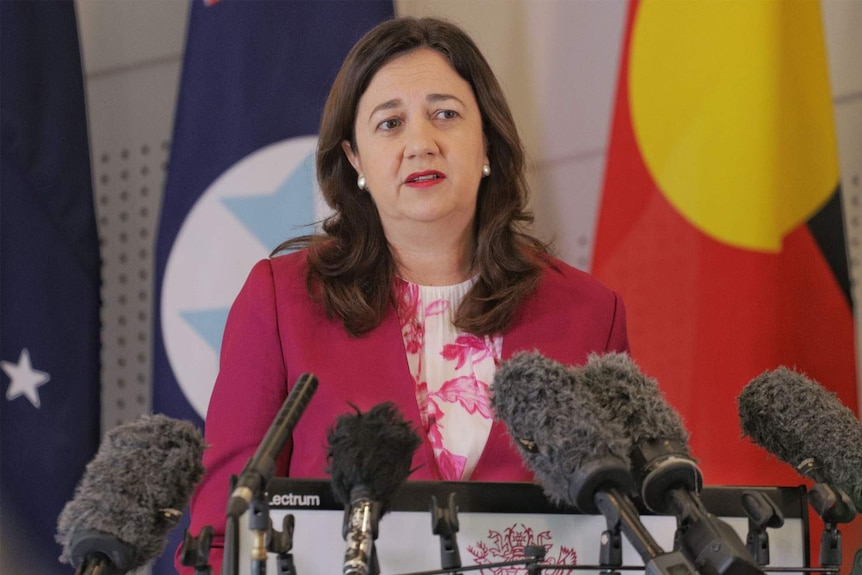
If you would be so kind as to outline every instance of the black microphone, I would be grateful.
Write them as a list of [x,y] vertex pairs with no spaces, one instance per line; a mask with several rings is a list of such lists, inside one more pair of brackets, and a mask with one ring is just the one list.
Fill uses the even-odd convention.
[[274,474],[276,461],[284,446],[318,386],[318,380],[314,375],[306,373],[298,378],[253,456],[246,463],[236,483],[227,507],[227,516],[237,518],[246,511],[255,495],[260,494]]
[[699,496],[703,481],[701,472],[689,453],[688,434],[678,413],[667,403],[656,382],[644,374],[626,353],[611,353],[604,355],[591,354],[585,365],[577,370],[596,402],[601,405],[607,414],[622,424],[632,445],[631,458],[640,494],[646,507],[656,513],[671,513],[677,517],[677,540],[684,555],[705,575],[759,575],[763,572],[753,559],[738,534],[725,522],[708,512]]
[[773,371],[766,371],[746,385],[738,397],[739,416],[743,433],[764,449],[795,468],[802,474],[819,483],[824,483],[839,489],[849,495],[856,510],[862,514],[862,424],[848,407],[844,406],[836,396],[805,376],[783,366]]
[[393,495],[409,476],[413,453],[422,441],[392,402],[385,402],[375,406],[364,414],[355,408],[355,412],[339,416],[328,434],[327,471],[331,476],[333,494],[345,507],[343,533],[346,543],[343,575],[374,575],[379,572],[374,544],[378,533],[378,521],[388,511]]
[[553,502],[573,505],[583,512],[593,514],[602,513],[608,520],[610,530],[616,526],[620,528],[644,560],[648,573],[695,573],[694,567],[679,552],[665,553],[642,524],[635,506],[627,494],[635,485],[630,470],[629,454],[631,445],[620,422],[607,418],[576,376],[576,372],[535,353],[519,353],[500,365],[491,388],[491,402],[497,417],[505,423],[525,462],[538,479],[546,494]]
[[58,519],[57,541],[64,547],[59,561],[75,566],[77,575],[121,575],[143,566],[161,554],[166,545],[166,535],[177,523],[189,501],[195,485],[203,476],[204,468],[200,460],[206,445],[200,431],[190,422],[172,419],[163,415],[151,415],[113,428],[105,436],[94,458],[88,465],[72,500],[66,504]]

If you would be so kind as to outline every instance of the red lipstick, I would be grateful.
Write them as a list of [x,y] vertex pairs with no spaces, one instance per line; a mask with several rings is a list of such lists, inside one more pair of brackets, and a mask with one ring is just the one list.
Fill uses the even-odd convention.
[[405,180],[405,185],[416,188],[422,188],[434,186],[446,178],[446,176],[441,172],[434,170],[427,170],[425,171],[411,173]]

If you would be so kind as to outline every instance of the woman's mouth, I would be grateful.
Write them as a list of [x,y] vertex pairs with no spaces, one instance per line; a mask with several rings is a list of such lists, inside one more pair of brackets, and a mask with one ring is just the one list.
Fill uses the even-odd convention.
[[424,171],[410,174],[405,180],[405,184],[411,187],[427,187],[435,185],[447,177],[443,173],[436,171]]

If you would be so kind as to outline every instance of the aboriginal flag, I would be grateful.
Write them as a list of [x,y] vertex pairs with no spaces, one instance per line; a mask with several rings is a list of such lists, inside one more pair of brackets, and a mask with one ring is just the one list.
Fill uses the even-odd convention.
[[[849,408],[858,410],[854,330],[840,194],[838,162],[820,4],[813,2],[686,3],[634,0],[629,9],[595,250],[593,273],[622,293],[629,312],[629,332],[635,358],[645,371],[658,380],[670,403],[680,411],[691,434],[691,448],[710,484],[797,485],[805,481],[793,469],[742,437],[735,401],[743,386],[760,373],[784,365],[801,371],[836,393]],[[862,540],[859,521],[845,528],[845,566]],[[812,523],[812,539],[820,538]]]

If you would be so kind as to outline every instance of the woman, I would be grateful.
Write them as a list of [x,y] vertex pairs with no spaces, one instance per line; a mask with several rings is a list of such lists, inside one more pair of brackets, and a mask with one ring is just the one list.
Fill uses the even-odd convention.
[[396,19],[373,28],[349,53],[332,87],[322,117],[316,168],[322,193],[335,213],[324,222],[322,234],[290,240],[275,250],[302,249],[257,263],[231,309],[223,341],[220,371],[207,414],[206,478],[192,501],[192,534],[209,524],[217,531],[210,563],[219,568],[229,475],[238,474],[257,446],[298,375],[310,372],[321,382],[279,463],[276,475],[326,478],[326,432],[351,403],[364,411],[383,401],[394,401],[424,440],[414,456],[412,480],[532,481],[502,423],[492,421],[487,392],[498,363],[520,350],[535,350],[566,364],[583,363],[590,352],[627,351],[624,307],[619,297],[586,274],[550,257],[544,245],[523,229],[532,219],[528,212],[523,150],[503,93],[489,66],[469,37],[454,25],[435,19]]

